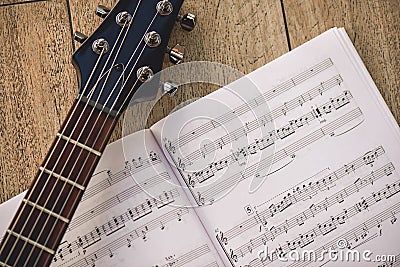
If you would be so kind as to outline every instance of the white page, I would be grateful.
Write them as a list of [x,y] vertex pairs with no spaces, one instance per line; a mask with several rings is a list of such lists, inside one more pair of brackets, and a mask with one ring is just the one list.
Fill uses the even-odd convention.
[[[187,201],[186,197],[179,187],[174,186],[174,176],[169,167],[164,165],[165,160],[157,144],[149,131],[142,131],[129,136],[110,145],[106,149],[97,167],[93,177],[72,220],[51,266],[131,266],[198,266],[221,266],[220,260],[193,210],[184,206]],[[23,194],[3,204],[0,209],[2,219],[0,223],[0,237],[5,232],[23,196]]]
[[[196,211],[227,266],[307,265],[307,262],[295,262],[288,258],[290,253],[313,249],[318,259],[322,250],[335,249],[347,244],[346,249],[356,250],[361,254],[367,249],[372,252],[371,258],[381,255],[399,255],[400,225],[396,219],[400,210],[400,178],[397,173],[400,168],[400,130],[343,30],[333,29],[250,74],[246,77],[174,113],[151,128],[157,140],[161,144],[171,163],[176,164],[174,171],[181,179],[193,204],[200,206]],[[314,260],[314,265],[320,265],[329,260],[328,264],[347,264],[325,256],[323,261]],[[260,259],[266,247],[273,252],[269,258]],[[377,263],[361,259],[360,265],[376,265]],[[262,97],[258,96],[252,82],[257,86]],[[290,260],[284,262],[278,256]]]

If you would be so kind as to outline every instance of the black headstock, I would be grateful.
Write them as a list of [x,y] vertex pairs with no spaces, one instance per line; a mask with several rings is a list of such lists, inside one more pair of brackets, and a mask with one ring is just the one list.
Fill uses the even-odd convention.
[[[131,97],[143,83],[154,83],[154,88],[158,89],[158,82],[151,79],[153,74],[161,70],[170,35],[175,22],[179,17],[178,13],[184,0],[120,0],[111,11],[103,7],[98,8],[96,13],[105,18],[103,22],[91,36],[86,39],[73,56],[73,62],[78,72],[80,83],[80,95],[115,112],[123,110],[127,105]],[[189,16],[185,18],[190,20],[182,22],[190,28],[190,23],[194,23]]]

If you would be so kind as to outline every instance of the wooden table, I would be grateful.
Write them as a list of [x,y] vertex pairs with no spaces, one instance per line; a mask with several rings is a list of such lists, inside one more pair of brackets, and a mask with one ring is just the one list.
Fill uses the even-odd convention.
[[[102,20],[93,14],[99,0],[0,0],[0,203],[5,201],[27,189],[33,176],[46,153],[77,93],[77,81],[74,69],[70,63],[71,54],[79,45],[72,40],[72,32],[77,30],[90,34]],[[198,27],[191,33],[182,32],[178,27],[174,30],[170,42],[184,44],[188,50],[186,61],[206,60],[224,63],[247,74],[334,26],[344,26],[390,108],[399,123],[400,119],[400,64],[400,0],[335,0],[331,1],[319,0],[210,0],[206,1],[186,0],[182,12],[194,12],[198,19]],[[163,98],[156,106],[148,121],[150,125],[166,115],[183,100],[204,95],[216,89],[216,86],[203,86],[198,90],[180,90],[175,98]],[[120,136],[121,126],[118,127],[113,136],[113,141]],[[102,4],[112,6],[116,0],[105,0]]]

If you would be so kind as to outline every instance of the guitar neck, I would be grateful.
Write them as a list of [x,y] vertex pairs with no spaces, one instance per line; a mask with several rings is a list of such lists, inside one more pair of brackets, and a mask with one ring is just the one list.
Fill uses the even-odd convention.
[[57,135],[43,163],[40,167],[33,181],[11,223],[0,245],[0,266],[48,266],[51,261],[86,188],[117,121],[116,114],[80,98],[74,105]]

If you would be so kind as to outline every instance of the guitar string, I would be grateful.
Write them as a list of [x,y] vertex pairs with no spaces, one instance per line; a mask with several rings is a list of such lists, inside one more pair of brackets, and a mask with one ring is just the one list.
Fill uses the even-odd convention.
[[[119,42],[123,30],[120,33],[107,61],[104,66],[98,80],[94,86],[94,88],[97,87],[99,82],[102,78],[103,73],[107,66],[112,54],[113,54],[114,49]],[[126,37],[131,27],[132,23],[130,23],[127,29],[112,63],[111,66],[114,66],[117,58],[120,53],[122,47],[125,42]],[[70,171],[66,177],[70,177],[72,172],[75,168],[79,158],[84,150],[82,148],[75,160],[74,164]],[[91,119],[94,109],[92,109],[83,127],[83,130],[87,125]],[[55,205],[59,202],[61,195],[59,195],[56,199],[51,209],[48,209],[53,212]],[[95,106],[96,106],[101,97],[103,93],[104,86],[103,86],[96,101]],[[61,191],[65,190],[66,183],[64,181]],[[66,166],[65,164],[60,172],[60,173],[64,173]],[[135,17],[137,9],[140,6],[138,5],[133,15],[133,19]],[[71,153],[65,162],[69,161],[72,155],[72,150]],[[82,131],[77,138],[77,140],[81,140]],[[57,223],[57,220],[52,227],[52,232]],[[46,225],[51,217],[48,217],[45,222]],[[92,128],[87,138],[88,139],[94,128]],[[105,84],[107,83],[109,75],[107,77],[104,83]],[[62,211],[65,207],[65,202],[61,208]],[[72,191],[70,191],[67,198],[68,200]],[[44,206],[47,206],[48,199]],[[39,234],[40,237],[42,234],[43,230]],[[48,237],[45,242],[46,244],[48,241]],[[76,147],[74,144],[73,151]],[[75,133],[75,129],[71,132]],[[123,29],[126,27],[126,22]],[[96,125],[97,121],[96,122],[92,125]],[[86,143],[87,139],[83,142]],[[84,166],[87,161],[82,165]],[[54,189],[56,185],[54,185],[53,188]],[[79,177],[80,172],[77,176]],[[111,91],[111,96],[113,93]],[[99,115],[98,119],[101,116]],[[136,53],[136,49],[134,53]],[[84,168],[83,166],[81,170]],[[91,90],[94,91],[94,89]],[[90,153],[88,156],[89,157]]]
[[[43,191],[47,184],[49,180],[47,180],[40,193],[39,194],[37,201],[32,203],[34,206],[29,214],[28,213],[28,218],[30,218],[34,209],[35,205],[37,205],[40,198],[43,194]],[[54,146],[53,150],[49,157],[49,160],[62,137],[65,130],[67,126],[69,126],[70,122],[68,121],[66,124],[64,129],[58,138],[57,142]],[[87,88],[85,88],[82,94],[78,100],[72,113],[73,114],[74,114]],[[26,240],[17,258],[16,262],[19,262],[18,261],[22,254],[27,243]],[[51,174],[48,176],[50,177],[53,175],[54,171],[60,158],[59,158],[53,168],[53,170],[49,170]],[[47,161],[45,165],[44,163],[43,169],[40,173],[39,177],[42,175],[48,163]],[[69,143],[67,140],[60,154],[62,154]],[[78,119],[79,120],[82,116],[83,113],[87,107],[87,103],[86,103],[83,109],[83,111]],[[31,251],[27,259],[25,265],[30,257],[30,256],[34,249],[34,247],[32,247]],[[22,233],[25,228],[28,221],[27,219],[24,225],[23,224]],[[35,223],[37,222],[37,220],[43,212],[44,211],[40,211]],[[36,182],[32,188],[32,191],[36,188],[37,184]],[[34,228],[32,228],[28,236],[30,237]],[[55,186],[57,185],[58,181],[54,184],[52,191],[53,191]],[[49,199],[48,199],[44,202],[47,203]],[[71,140],[71,137],[69,137],[68,140]],[[28,204],[24,203],[25,204],[24,208]],[[97,70],[97,66],[96,68],[93,70]],[[29,199],[31,195],[29,195],[28,198]],[[91,79],[90,78],[88,83],[89,83]],[[103,49],[101,54],[103,54]],[[72,147],[75,148],[75,145]],[[99,59],[101,58],[100,56]],[[65,183],[67,182],[62,182]],[[45,206],[47,205],[42,205]]]
[[[110,115],[110,113],[105,113],[107,114],[100,128],[100,130],[97,135],[94,142],[95,144],[100,136],[101,130],[105,128],[104,127]],[[111,96],[117,87],[117,85],[123,76],[121,73],[121,75],[115,84],[115,85],[112,90],[110,96],[107,98],[105,106],[107,106]],[[136,66],[143,52],[146,47],[146,45],[144,45],[137,59],[132,68],[132,71]],[[114,101],[112,106],[111,106],[110,110],[113,110],[116,103],[118,102],[120,94],[123,90],[120,90],[115,101]],[[136,48],[135,53],[133,53],[124,70],[124,72],[129,65],[130,65],[133,58],[136,53],[137,49]],[[145,33],[147,33],[149,29],[152,25],[158,13],[158,11],[154,16],[152,20]],[[104,107],[97,117],[94,124],[95,126],[100,116],[101,118],[102,111],[104,111]],[[135,83],[132,87],[128,95],[131,95],[132,91],[135,87],[138,81],[137,79]],[[122,109],[122,108],[125,104],[127,97],[123,102],[123,103],[117,112],[120,113]],[[69,199],[73,191],[72,187],[68,194],[67,199]],[[85,165],[90,155],[91,154],[88,154],[83,164],[83,166]],[[110,133],[111,129],[109,129],[108,128],[106,136]],[[79,174],[77,175],[78,177],[83,170],[83,168],[81,168]],[[92,128],[89,134],[90,137],[90,135],[94,129],[95,128]],[[64,203],[61,209],[64,209],[66,203]],[[74,205],[78,199],[76,198],[73,203]],[[81,155],[82,150],[81,150],[77,158]],[[56,225],[57,224],[53,224],[53,230]],[[141,42],[143,41],[144,35],[140,41]],[[123,87],[127,84],[126,83],[121,86]],[[102,146],[104,145],[105,140],[102,144]],[[139,45],[137,48],[141,47]],[[56,204],[58,200],[57,198],[56,202]],[[93,167],[93,164],[90,166]],[[74,169],[75,165],[74,166],[72,169]],[[86,180],[83,182],[86,183]],[[75,161],[76,165],[77,161]]]
[[[42,189],[36,202],[32,203],[35,205],[37,204],[40,198],[43,194],[43,191],[46,187],[49,180],[48,179],[45,183],[44,187]],[[66,148],[69,143],[69,140],[71,140],[71,137],[74,132],[74,130],[73,130],[71,135],[67,140],[60,154],[62,154]],[[58,158],[52,170],[51,169],[51,174],[53,173],[60,159],[61,158]],[[83,111],[79,117],[78,120],[81,118],[84,113],[85,109],[86,109],[89,102],[87,102],[84,107]],[[24,249],[26,245],[26,243],[25,243],[16,261],[17,262],[22,254],[21,254]],[[59,184],[58,180],[53,186],[53,187],[50,194],[54,191],[54,188]],[[40,211],[35,223],[37,223],[37,221],[40,217],[44,211]],[[33,246],[27,258],[28,260],[31,256],[31,253],[34,251]],[[27,237],[29,240],[34,228],[33,227]],[[47,204],[49,200],[49,197],[45,202],[43,206],[46,207]],[[32,216],[31,215],[34,209],[32,209],[32,210],[28,216],[28,218]],[[74,144],[71,152],[71,154],[74,149],[76,145],[77,144]],[[27,220],[24,225],[23,230],[26,226]],[[84,96],[84,92],[86,91],[85,89],[81,96]],[[102,55],[104,51],[104,47],[101,53]],[[39,235],[39,236],[42,234],[43,228]],[[63,189],[66,183],[67,182],[61,182],[64,183],[64,184]],[[45,223],[44,224],[48,222],[48,218]],[[108,63],[108,59],[107,61],[106,65]],[[72,155],[70,154],[68,158]],[[65,129],[67,126],[66,124]],[[50,218],[51,216],[47,217]],[[39,259],[40,257],[36,258]]]
[[[109,57],[107,61],[104,66],[99,78],[89,94],[89,101],[92,96],[95,89],[104,75],[104,71],[106,68],[116,46],[119,42],[122,33],[126,27],[126,23],[130,22],[126,32],[122,40],[119,48],[115,56],[111,66],[114,66],[117,58],[119,55],[125,41],[128,33],[131,27],[133,20],[136,16],[137,11],[140,4],[142,0],[140,0],[136,8],[131,20],[126,22],[121,31]],[[103,93],[103,89],[104,89],[110,75],[107,75],[106,79],[102,88],[99,94],[94,106],[97,105]],[[84,149],[81,149],[70,172],[67,176],[68,178],[71,174],[72,170],[74,170],[77,164],[77,160],[81,155]],[[92,120],[92,117],[94,109],[92,109],[83,128],[84,130],[88,122]],[[90,132],[87,138],[84,142],[86,143],[88,139],[94,130],[94,126],[90,131]],[[72,187],[68,194],[67,199],[69,199],[73,191]],[[101,116],[102,112],[100,112],[99,116],[98,116],[94,124],[95,126],[98,120]],[[57,224],[56,220],[53,224],[51,233],[54,228]],[[59,195],[54,203],[57,203],[60,199],[61,195]],[[104,110],[108,103],[107,99],[106,103],[101,111],[105,111]],[[61,190],[65,190],[66,183],[65,182]],[[79,141],[83,132],[82,131],[77,139]],[[83,165],[84,166],[86,162],[90,155],[89,153]],[[66,166],[65,164],[62,169],[61,173],[63,173]],[[69,160],[72,155],[70,153],[66,162]],[[65,201],[61,209],[62,211],[65,207]],[[48,236],[45,242],[46,245],[50,236]],[[82,171],[83,167],[82,167],[77,177],[79,177],[79,175]],[[72,135],[76,130],[76,128],[73,128]],[[48,217],[45,223],[47,224],[50,217]],[[53,208],[50,209],[52,212],[55,207],[53,203]],[[72,151],[77,147],[74,144]],[[110,94],[113,95],[115,87]],[[42,230],[38,236],[42,235],[43,229]],[[104,128],[104,123],[100,130],[100,131]],[[135,56],[137,48],[133,54]],[[110,74],[110,69],[107,73]],[[96,141],[93,143],[96,143],[97,139],[96,137]],[[108,115],[106,119],[107,122]],[[54,190],[54,186],[53,188],[52,192]],[[37,260],[41,258],[39,257]],[[47,199],[46,204],[47,204]]]
[[[128,80],[136,66],[140,58],[143,53],[146,47],[145,44],[133,67],[131,70],[130,75],[129,73],[128,78],[125,82],[122,87],[125,87]],[[111,108],[111,110],[114,110],[114,108],[120,98],[120,95],[122,91],[120,91],[118,95]],[[107,120],[110,115],[109,113],[105,113],[107,114],[105,119],[102,124],[101,129],[103,129]],[[115,89],[116,89],[119,82],[123,76],[122,74],[116,83],[114,87],[112,90],[113,93]],[[146,34],[157,16],[158,12],[157,12],[153,18],[153,19],[146,32]],[[119,114],[126,102],[127,98],[125,98],[122,105],[121,106],[118,111]],[[131,95],[133,90],[135,87],[138,81],[137,79],[134,85],[131,89],[128,95]],[[129,66],[131,62],[134,57],[134,53],[128,62],[127,66],[124,70]],[[94,124],[95,126],[97,122],[101,115],[101,112],[98,116]],[[99,135],[101,131],[100,131],[97,136],[95,140],[95,144],[100,136],[101,135]],[[70,190],[70,191],[67,198],[68,200],[72,192],[72,190]],[[107,104],[110,99],[111,93],[106,102]],[[109,134],[111,129],[107,129],[107,135]],[[85,158],[85,164],[87,160],[90,154]],[[77,197],[74,201],[75,204],[77,200]],[[142,38],[141,42],[143,40],[144,36],[144,34]],[[53,224],[53,228],[57,225]],[[91,132],[95,129],[93,128],[92,128]],[[81,168],[80,172],[84,169],[82,168]],[[103,109],[100,111],[104,111],[104,107]],[[65,202],[63,207],[64,209],[65,204]],[[104,145],[104,141],[102,145]]]
[[[10,228],[9,226],[9,230],[13,232],[17,223],[20,219],[21,213],[22,215],[22,210],[24,210],[27,205],[27,203],[25,202],[21,204],[21,211],[17,216],[17,217],[14,223]],[[58,144],[61,139],[61,137],[57,137],[56,140],[55,144],[44,166],[47,166],[49,160],[52,155],[54,154],[55,148]],[[4,248],[8,242],[11,235],[9,235],[11,234],[7,235],[5,239],[3,239],[2,247],[0,249],[2,252]],[[97,68],[97,66],[101,59],[101,55],[100,55],[91,74],[89,78],[89,82],[91,80],[92,76]],[[13,251],[18,240],[23,242],[26,243],[19,238],[21,237],[16,237],[14,244],[9,252]],[[33,189],[36,187],[38,180],[37,180],[32,187],[32,189],[31,193],[32,193]],[[72,113],[74,113],[75,112],[78,105],[77,104],[72,108],[74,108]],[[6,262],[8,262],[10,255],[11,257],[11,252],[7,257],[5,261]],[[44,170],[43,170],[39,172],[39,176],[43,175]],[[71,118],[69,118],[66,124],[70,123]],[[31,194],[29,194],[27,198],[30,198]],[[63,133],[65,129],[66,128],[61,132]]]
[[[102,57],[104,50],[103,50],[99,57],[99,58],[85,87],[82,93],[75,106],[73,113],[75,112],[78,105],[82,99],[82,98],[87,90],[89,84],[92,79],[94,73],[97,69],[99,63]],[[105,68],[107,65],[112,55],[115,48],[115,45],[114,45],[105,65],[104,66],[102,72],[103,73]],[[87,101],[84,107],[83,111],[78,120],[81,118],[83,113],[86,109],[88,105],[89,101]],[[71,117],[66,124],[63,130],[61,135],[65,132],[66,127],[69,126]],[[118,37],[117,42],[118,43],[119,38],[120,40],[121,35],[125,29],[125,27],[122,27],[122,29]],[[60,136],[57,141],[56,145],[54,146],[56,147],[61,138],[62,137]],[[61,153],[64,151],[68,143],[67,141]],[[76,128],[76,124],[71,135],[75,132]],[[17,259],[18,260],[19,259],[21,255],[22,249]],[[50,158],[53,153],[55,148],[54,148],[52,152],[49,157]],[[56,163],[54,167],[56,167],[58,162],[60,158],[59,158]],[[37,183],[31,188],[33,189],[36,187]],[[139,0],[139,2],[137,6],[138,7],[141,1],[142,0]],[[41,196],[43,192],[43,188],[40,194]],[[32,229],[29,235],[29,236],[30,238],[32,231]],[[43,166],[46,167],[48,163],[48,162]],[[74,144],[73,149],[76,148]],[[53,168],[52,173],[55,172]],[[24,246],[25,248],[26,242],[25,241],[24,244],[25,242]],[[70,136],[68,140],[72,139],[71,138]],[[64,182],[64,187],[66,183],[67,182]],[[32,212],[29,215],[30,218]],[[52,191],[53,193],[54,188],[54,186]],[[9,257],[8,257],[6,261],[7,262]],[[135,17],[132,17],[132,21],[133,19]],[[46,201],[46,202],[50,199],[47,199]],[[25,228],[25,224],[24,226],[23,230]],[[42,171],[41,175],[44,172]],[[33,250],[32,250],[30,254],[31,254]],[[36,203],[33,204],[37,204],[37,201]],[[41,210],[40,215],[42,212]],[[98,102],[99,98],[97,101]]]

